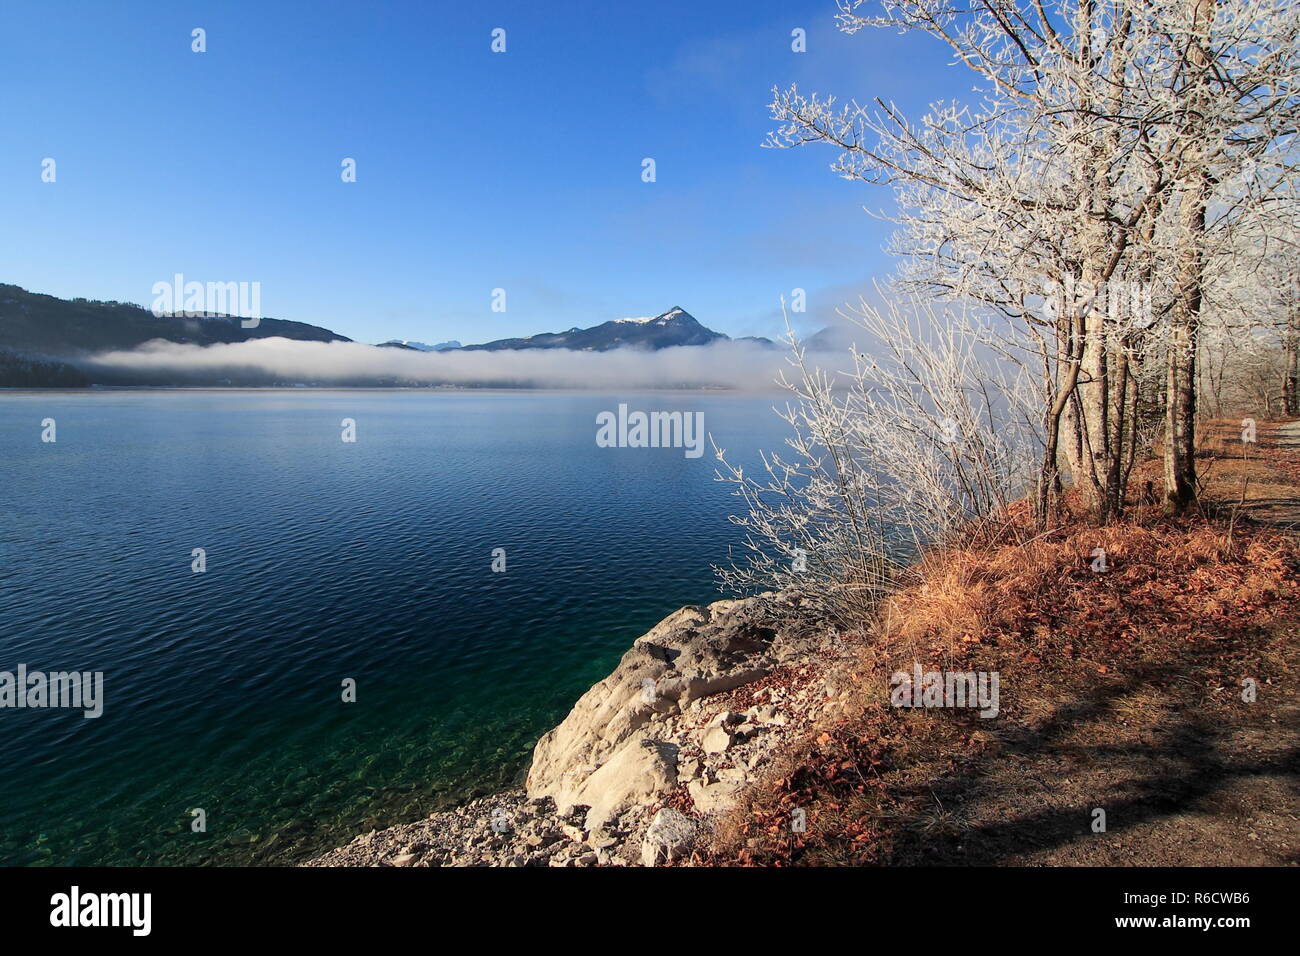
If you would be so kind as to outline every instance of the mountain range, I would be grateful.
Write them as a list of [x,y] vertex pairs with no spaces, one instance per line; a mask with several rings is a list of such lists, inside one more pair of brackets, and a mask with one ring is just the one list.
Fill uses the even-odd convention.
[[543,333],[523,338],[510,338],[464,347],[466,351],[475,350],[568,349],[578,351],[605,351],[616,348],[629,347],[654,350],[671,347],[707,345],[713,342],[730,339],[727,335],[708,329],[680,307],[675,307],[653,317],[615,319],[587,329],[575,327],[563,332]]
[[299,322],[269,318],[261,320],[256,328],[242,328],[239,317],[227,316],[200,318],[177,315],[155,316],[151,311],[130,303],[76,299],[67,300],[28,291],[14,285],[0,284],[0,347],[19,353],[68,358],[105,351],[131,349],[156,338],[184,344],[207,345],[278,336],[303,341],[352,341],[346,337],[323,328]]
[[[206,317],[155,314],[136,304],[79,298],[67,300],[22,289],[16,285],[0,284],[0,386],[37,387],[44,385],[63,387],[89,384],[85,371],[79,367],[79,361],[106,351],[128,351],[154,340],[202,346],[274,337],[310,342],[349,342],[353,341],[322,326],[264,317],[255,328],[245,328],[238,317],[225,315]],[[764,348],[775,347],[769,339],[750,337],[736,340],[707,328],[682,308],[675,307],[654,317],[614,319],[594,326],[466,345],[454,340],[433,345],[405,340],[388,340],[377,347],[426,352],[562,349],[597,352],[626,348],[654,351],[672,347],[702,346],[725,341],[749,342]],[[134,384],[116,379],[112,384]]]
[[424,352],[438,352],[459,349],[463,346],[459,341],[453,340],[432,345],[422,342],[406,340],[390,340],[379,344],[380,347],[393,348]]

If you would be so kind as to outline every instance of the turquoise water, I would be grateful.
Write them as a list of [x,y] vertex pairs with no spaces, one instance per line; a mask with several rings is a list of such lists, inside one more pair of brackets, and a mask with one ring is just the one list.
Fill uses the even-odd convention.
[[[0,392],[0,669],[103,671],[105,704],[99,720],[65,709],[0,709],[0,864],[173,864],[289,862],[335,846],[363,830],[403,821],[521,780],[534,744],[642,633],[675,607],[717,598],[711,568],[741,536],[726,518],[737,502],[715,479],[711,452],[692,460],[679,449],[597,448],[595,415],[624,402],[634,409],[699,411],[719,445],[744,457],[779,446],[785,431],[768,398],[697,392],[610,396],[544,392],[356,391],[208,391]],[[357,442],[340,441],[342,418],[357,422]],[[207,833],[191,832],[192,809],[206,811]],[[507,572],[492,573],[492,549],[505,548]],[[57,422],[57,443],[40,441],[45,418]],[[206,572],[190,570],[194,548],[206,549]],[[340,700],[346,678],[356,681],[356,702]]]

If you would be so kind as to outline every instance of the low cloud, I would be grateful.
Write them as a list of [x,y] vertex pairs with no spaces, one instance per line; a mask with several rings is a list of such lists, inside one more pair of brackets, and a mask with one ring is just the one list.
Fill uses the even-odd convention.
[[156,340],[132,350],[103,353],[81,363],[94,381],[106,384],[266,385],[270,384],[460,386],[612,389],[617,388],[686,388],[719,387],[750,391],[774,391],[777,374],[786,366],[786,349],[764,347],[753,343],[725,341],[702,346],[668,348],[653,352],[625,349],[600,352],[549,350],[419,352],[344,342],[307,342],[271,337],[235,343],[199,346]]

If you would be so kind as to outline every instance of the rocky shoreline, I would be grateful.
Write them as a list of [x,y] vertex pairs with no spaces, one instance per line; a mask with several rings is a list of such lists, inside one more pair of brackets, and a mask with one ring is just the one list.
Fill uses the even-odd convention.
[[806,732],[816,718],[839,707],[844,699],[836,669],[843,648],[839,636],[802,608],[797,596],[771,594],[679,609],[635,641],[611,674],[584,693],[567,717],[538,741],[525,788],[491,795],[416,822],[367,833],[303,865],[310,866],[542,866],[652,865],[683,861],[791,739]]

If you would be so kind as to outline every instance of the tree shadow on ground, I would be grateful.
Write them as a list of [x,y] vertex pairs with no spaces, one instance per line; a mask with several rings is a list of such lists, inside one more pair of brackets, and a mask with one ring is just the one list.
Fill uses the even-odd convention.
[[[1249,848],[1249,827],[1237,828],[1223,804],[1232,804],[1239,817],[1278,813],[1283,836],[1298,837],[1269,850],[1280,862],[1300,863],[1300,838],[1294,822],[1300,794],[1300,708],[1244,703],[1226,720],[1221,703],[1210,705],[1196,697],[1199,689],[1187,681],[1196,664],[1190,660],[1149,666],[1124,681],[1095,686],[1060,700],[1044,720],[989,728],[997,740],[993,758],[984,753],[959,762],[956,768],[910,788],[921,813],[898,834],[892,855],[895,864],[1103,863],[1117,845],[1127,842],[1124,855],[1129,864],[1239,863],[1242,859],[1189,859],[1199,853],[1224,854],[1210,846],[1236,839]],[[1221,833],[1206,842],[1189,833],[1180,844],[1174,824],[1179,816],[1218,815]],[[1093,833],[1094,810],[1105,810],[1105,833]],[[1277,784],[1291,796],[1289,806],[1275,807]],[[1253,787],[1251,783],[1268,780],[1269,786]]]

